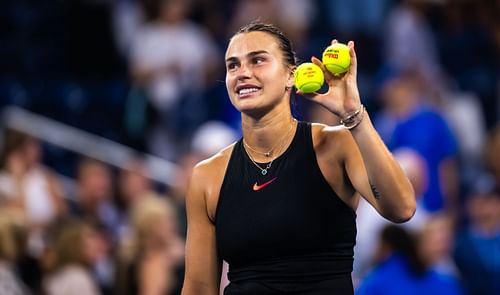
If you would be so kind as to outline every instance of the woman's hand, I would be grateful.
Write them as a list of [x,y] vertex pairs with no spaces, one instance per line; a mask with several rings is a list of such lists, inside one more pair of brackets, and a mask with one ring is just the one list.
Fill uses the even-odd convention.
[[[359,109],[361,103],[357,83],[357,61],[353,41],[349,41],[348,44],[351,61],[350,67],[346,73],[340,76],[335,76],[329,72],[320,60],[313,56],[310,60],[324,71],[325,81],[329,87],[327,92],[323,94],[315,92],[306,94],[307,93],[298,92],[298,93],[311,100],[320,104],[334,114],[342,118],[351,113]],[[335,39],[332,40],[332,44],[339,42]]]

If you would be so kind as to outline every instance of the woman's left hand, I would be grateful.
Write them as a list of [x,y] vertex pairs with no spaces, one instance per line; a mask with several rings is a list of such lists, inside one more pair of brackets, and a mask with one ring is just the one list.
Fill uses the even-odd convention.
[[[320,60],[312,56],[311,61],[322,69],[325,77],[325,82],[329,85],[327,93],[320,93],[316,92],[312,93],[306,93],[298,92],[298,93],[311,100],[318,103],[340,118],[359,109],[361,103],[357,83],[357,60],[353,41],[349,41],[348,44],[351,61],[348,71],[340,76],[335,76],[329,72]],[[332,40],[332,44],[339,42],[335,39]]]

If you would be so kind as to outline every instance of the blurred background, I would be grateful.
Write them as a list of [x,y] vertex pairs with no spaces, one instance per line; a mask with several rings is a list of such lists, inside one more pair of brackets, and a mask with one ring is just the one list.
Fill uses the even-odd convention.
[[[194,164],[241,137],[238,113],[232,108],[225,87],[224,53],[228,40],[240,26],[256,19],[277,24],[291,40],[301,61],[308,61],[312,55],[319,56],[333,38],[343,42],[355,39],[358,58],[358,79],[361,95],[379,133],[406,171],[418,196],[418,214],[405,226],[392,227],[362,201],[358,209],[358,232],[353,277],[357,294],[400,294],[412,290],[436,290],[434,294],[500,294],[500,1],[488,0],[148,0],[0,0],[0,294],[179,294],[183,277],[186,224],[184,200],[187,179]],[[293,98],[296,118],[336,125],[339,119],[298,96]]]

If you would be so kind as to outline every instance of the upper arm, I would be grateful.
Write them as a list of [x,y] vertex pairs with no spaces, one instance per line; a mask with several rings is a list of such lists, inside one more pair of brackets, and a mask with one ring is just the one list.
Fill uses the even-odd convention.
[[[415,213],[415,199],[412,186],[399,164],[378,136],[375,130],[366,126],[361,133],[357,132],[354,136],[350,131],[343,128],[325,128],[320,132],[324,147],[322,150],[323,164],[325,171],[330,171],[328,176],[331,183],[337,182],[337,186],[344,194],[342,198],[355,209],[360,195],[375,208],[377,212],[385,218],[394,222],[405,222]],[[335,180],[336,176],[341,180]]]
[[360,195],[378,210],[374,195],[371,190],[367,172],[359,149],[356,143],[348,131],[338,127],[327,127],[321,126],[316,139],[319,164],[323,174],[332,187],[344,202],[356,210]]
[[195,167],[192,174],[186,198],[186,204],[188,223],[188,228],[186,244],[186,270],[184,284],[182,294],[186,295],[191,294],[218,294],[221,269],[221,262],[218,257],[216,247],[215,226],[211,221],[207,209],[207,183],[211,181],[209,170],[207,166],[202,164]]
[[380,212],[377,198],[374,194],[371,186],[366,168],[361,153],[357,144],[354,140],[349,131],[345,131],[345,135],[342,136],[342,145],[346,148],[343,148],[343,156],[344,168],[348,177],[354,188],[357,192],[379,212]]

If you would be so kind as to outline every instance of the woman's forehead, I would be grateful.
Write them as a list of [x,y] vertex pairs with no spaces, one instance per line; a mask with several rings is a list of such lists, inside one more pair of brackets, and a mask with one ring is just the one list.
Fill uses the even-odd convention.
[[279,54],[280,52],[277,40],[270,34],[265,32],[255,31],[254,32],[242,33],[235,35],[231,40],[228,46],[226,53],[226,58],[234,57],[237,58],[242,58],[248,54],[252,52],[265,51],[271,54]]

